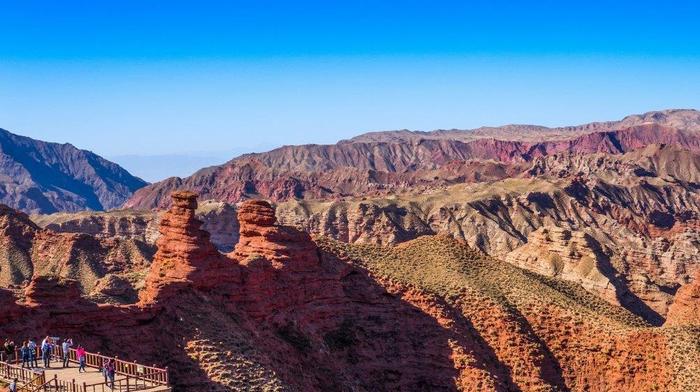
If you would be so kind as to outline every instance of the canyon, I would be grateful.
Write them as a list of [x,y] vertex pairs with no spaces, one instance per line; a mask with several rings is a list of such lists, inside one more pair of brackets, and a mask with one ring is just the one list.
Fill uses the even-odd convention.
[[[427,235],[390,248],[373,244],[350,244],[327,238],[313,238],[301,230],[278,224],[271,204],[261,200],[246,201],[238,206],[239,240],[232,253],[218,253],[196,216],[196,194],[184,191],[172,194],[173,201],[160,220],[158,250],[149,266],[131,266],[143,276],[138,298],[128,303],[109,303],[81,295],[81,283],[75,279],[35,275],[26,287],[0,291],[4,311],[0,331],[4,336],[41,335],[51,331],[136,359],[168,365],[177,390],[199,391],[236,390],[376,390],[377,386],[387,390],[589,390],[634,389],[691,390],[699,385],[697,367],[700,351],[696,344],[700,332],[692,320],[677,318],[669,327],[653,328],[639,317],[584,290],[578,284],[535,274],[492,258],[447,235]],[[689,287],[673,312],[697,305],[696,286]]]
[[[171,178],[124,193],[120,208],[47,209],[0,208],[0,318],[0,336],[54,332],[76,337],[103,350],[169,366],[176,390],[524,390],[608,391],[613,390],[700,390],[700,285],[700,111],[670,110],[629,116],[621,120],[555,128],[519,125],[462,130],[372,132],[332,145],[285,146],[265,153],[247,154],[184,178]],[[80,312],[81,322],[70,318]]]
[[[443,185],[376,196],[346,197],[340,200],[298,199],[276,202],[276,215],[280,222],[318,236],[325,236],[348,243],[394,245],[426,235],[439,233],[448,234],[487,254],[537,272],[575,281],[614,303],[625,307],[655,325],[662,323],[679,287],[693,280],[694,273],[700,269],[700,255],[698,174],[700,155],[677,146],[653,144],[625,154],[560,154],[536,159],[505,179]],[[158,211],[114,211],[105,213],[57,214],[35,218],[42,226],[59,231],[80,232],[140,240],[154,245],[157,238]],[[238,242],[239,223],[236,217],[236,205],[208,199],[199,208],[197,213],[220,252],[230,252]]]

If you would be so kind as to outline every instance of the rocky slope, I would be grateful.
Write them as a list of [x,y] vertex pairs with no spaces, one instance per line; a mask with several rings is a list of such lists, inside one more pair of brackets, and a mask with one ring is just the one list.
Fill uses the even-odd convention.
[[555,227],[542,227],[532,232],[528,237],[527,243],[507,255],[505,261],[520,267],[547,276],[555,277],[579,283],[587,290],[599,293],[601,297],[616,305],[620,305],[620,298],[624,293],[618,293],[612,279],[609,260],[594,238],[583,232],[575,232],[554,226]]
[[217,253],[195,216],[196,201],[193,194],[175,193],[174,202],[161,221],[159,247],[138,302],[121,305],[99,305],[81,296],[77,282],[45,277],[36,278],[20,293],[1,291],[0,334],[18,337],[28,334],[41,335],[49,331],[125,357],[168,365],[177,391],[285,390],[453,390],[476,391],[544,390],[600,391],[615,390],[696,390],[700,385],[696,368],[700,351],[695,343],[700,332],[688,326],[654,328],[622,308],[607,303],[570,282],[538,275],[486,256],[447,236],[425,236],[398,246],[354,245],[327,239],[312,240],[307,234],[276,223],[275,214],[268,202],[251,201],[239,205],[240,240],[233,253]]
[[0,202],[28,213],[51,213],[59,211],[102,210],[118,207],[138,189],[146,185],[144,181],[131,175],[125,170],[116,164],[106,160],[91,152],[78,149],[71,145],[45,142],[13,134],[0,128]]

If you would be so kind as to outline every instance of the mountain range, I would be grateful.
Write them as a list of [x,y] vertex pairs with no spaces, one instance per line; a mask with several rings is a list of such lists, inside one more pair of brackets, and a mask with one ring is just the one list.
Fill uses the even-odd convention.
[[147,209],[168,206],[170,191],[182,188],[198,192],[203,199],[213,199],[233,203],[252,197],[263,197],[275,201],[295,199],[335,199],[351,196],[391,192],[431,183],[457,183],[464,180],[488,180],[492,175],[505,176],[516,166],[526,164],[538,158],[564,153],[582,154],[599,152],[613,154],[620,154],[652,144],[674,144],[692,151],[700,151],[700,112],[693,110],[669,110],[627,117],[617,122],[593,123],[575,127],[553,128],[514,125],[465,131],[439,131],[427,132],[393,131],[368,134],[332,145],[285,146],[265,153],[245,154],[224,164],[203,169],[186,178],[173,177],[147,186],[137,191],[124,206],[128,208]]
[[167,207],[169,194],[173,189],[185,188],[197,191],[203,199],[213,199],[233,203],[251,197],[265,197],[275,201],[295,199],[334,199],[361,194],[384,192],[431,183],[455,183],[461,181],[479,181],[507,176],[521,164],[546,156],[563,152],[578,153],[600,152],[618,154],[656,143],[679,145],[692,151],[700,151],[700,113],[694,110],[668,110],[629,116],[619,121],[598,122],[576,126],[553,128],[529,125],[511,125],[464,130],[439,130],[430,132],[404,131],[371,132],[333,145],[286,146],[263,153],[245,154],[222,165],[207,167],[186,178],[172,177],[150,185],[129,173],[118,165],[88,151],[78,149],[69,144],[43,142],[0,130],[0,149],[3,176],[0,182],[0,202],[29,213],[77,212],[83,210],[103,211],[120,207],[144,209]]

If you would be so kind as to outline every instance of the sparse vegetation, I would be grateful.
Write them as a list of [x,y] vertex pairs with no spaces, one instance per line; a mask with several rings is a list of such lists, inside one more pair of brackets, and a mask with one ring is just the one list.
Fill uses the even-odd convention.
[[[564,369],[562,374],[567,380],[567,387],[577,391],[591,388],[575,377],[576,368],[593,357],[609,366],[609,358],[623,355],[631,357],[616,371],[645,372],[652,378],[658,377],[653,369],[661,367],[669,360],[674,363],[674,369],[667,380],[660,378],[653,384],[646,384],[652,390],[668,390],[671,384],[677,386],[676,390],[696,390],[699,385],[700,331],[689,329],[665,331],[653,328],[643,320],[623,308],[612,305],[574,283],[537,274],[494,259],[447,236],[425,236],[395,247],[384,247],[376,245],[353,245],[324,238],[316,239],[320,247],[344,260],[366,270],[380,281],[398,283],[404,287],[414,287],[441,298],[471,321],[485,340],[501,355],[507,352],[517,352],[520,357],[526,357],[532,353],[551,352]],[[510,359],[513,363],[513,377],[527,378],[527,359]],[[670,353],[666,352],[661,340],[654,339],[646,343],[633,343],[645,336],[658,336],[663,333],[669,337]],[[635,354],[624,353],[628,344],[649,344],[641,351],[633,345],[628,349]]]
[[599,298],[587,292],[578,285],[553,278],[549,278],[524,270],[494,259],[444,236],[424,236],[413,241],[391,248],[372,245],[351,245],[324,238],[319,240],[320,246],[365,268],[374,275],[419,287],[449,300],[459,296],[465,289],[476,290],[505,307],[516,307],[553,302],[575,314],[591,314],[605,317],[616,330],[620,328],[649,327],[644,321],[622,309],[611,305]]

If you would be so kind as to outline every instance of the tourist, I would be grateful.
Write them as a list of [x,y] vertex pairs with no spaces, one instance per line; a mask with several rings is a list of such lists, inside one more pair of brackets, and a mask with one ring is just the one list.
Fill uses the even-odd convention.
[[10,361],[14,361],[15,362],[19,360],[19,358],[17,358],[17,353],[15,350],[15,344],[14,340],[10,340],[10,344],[7,350],[10,353],[9,358]]
[[86,372],[85,366],[86,362],[86,352],[84,348],[80,345],[79,344],[76,350],[76,355],[78,359],[79,363],[79,373],[84,372]]
[[25,366],[29,368],[31,367],[31,357],[30,353],[31,349],[29,347],[27,342],[25,340],[22,345],[20,352],[22,360],[22,368],[25,368]]
[[15,353],[15,346],[14,342],[8,339],[6,339],[3,346],[5,361],[9,363],[13,361],[15,358],[14,359]]
[[12,382],[10,384],[8,390],[11,392],[17,392],[17,387],[18,379],[16,378],[14,378]]
[[60,339],[53,337],[51,337],[49,343],[50,341],[50,352],[49,350],[50,356],[50,360],[54,361],[58,359],[57,357],[59,353],[58,347],[59,348]]
[[102,365],[101,370],[103,374],[105,382],[106,385],[108,381],[108,371],[107,371],[110,360],[111,359],[105,358],[103,361]]
[[38,367],[37,358],[37,346],[35,342],[36,339],[30,339],[27,345],[30,351],[30,368],[34,368]]
[[63,367],[65,368],[69,367],[69,358],[70,348],[72,347],[73,343],[72,339],[65,339],[63,343],[62,342]]
[[106,367],[105,372],[109,381],[109,385],[111,389],[114,389],[115,376],[116,370],[116,364],[114,360],[113,359],[109,359]]
[[11,340],[9,343],[8,352],[9,353],[8,358],[9,358],[9,362],[17,361],[19,359],[17,358],[16,357],[16,347],[14,341]]
[[41,346],[42,356],[44,367],[45,368],[50,368],[51,354],[51,339],[48,335],[42,342]]

